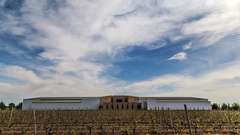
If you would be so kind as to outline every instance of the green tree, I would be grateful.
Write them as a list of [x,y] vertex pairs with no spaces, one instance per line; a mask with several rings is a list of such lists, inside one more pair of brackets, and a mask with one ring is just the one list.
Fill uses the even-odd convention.
[[212,110],[217,110],[219,107],[217,103],[213,103],[212,106]]
[[221,107],[223,111],[224,110],[227,110],[228,105],[225,103],[223,103]]
[[9,103],[9,106],[7,107],[12,108],[12,107],[15,108],[15,104],[13,103]]
[[15,109],[22,110],[22,107],[23,103],[21,101],[16,107],[17,108]]
[[231,107],[232,109],[236,110],[240,109],[240,105],[237,103],[233,103]]
[[1,100],[0,106],[1,110],[5,110],[6,108],[6,106],[4,102],[2,101]]

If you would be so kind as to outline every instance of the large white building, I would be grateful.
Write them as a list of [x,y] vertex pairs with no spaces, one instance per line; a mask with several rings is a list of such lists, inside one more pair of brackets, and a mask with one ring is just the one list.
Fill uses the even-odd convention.
[[207,110],[211,109],[211,102],[207,100],[209,99],[190,97],[145,97],[125,96],[118,95],[114,96],[94,97],[43,97],[24,99],[23,101],[23,105],[22,109],[24,110],[28,110],[29,109],[34,108],[38,110],[47,109],[81,109],[85,110],[89,109],[96,110],[100,109],[107,110],[140,110],[140,109],[144,110],[148,110],[156,108],[162,108],[166,109],[169,108],[172,110],[179,110],[184,109],[184,104],[186,104],[188,108],[195,109],[203,109]]

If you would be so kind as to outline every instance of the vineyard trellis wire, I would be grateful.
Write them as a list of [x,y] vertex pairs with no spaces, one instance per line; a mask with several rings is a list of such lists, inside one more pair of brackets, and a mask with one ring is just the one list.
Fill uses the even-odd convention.
[[[238,134],[239,124],[240,119],[239,115],[239,111],[227,110],[202,110],[198,109],[188,110],[188,116],[184,110],[174,110],[159,108],[154,108],[150,110],[80,110],[82,109],[74,110],[11,110],[0,110],[0,134],[34,134],[36,131],[36,134],[71,134],[90,135],[88,134],[97,135],[112,134],[119,135],[117,134],[126,135],[138,135],[142,134],[145,135],[150,134],[154,135],[161,134],[190,134],[189,126],[191,128],[192,134]],[[188,123],[187,116],[189,119],[190,123]]]

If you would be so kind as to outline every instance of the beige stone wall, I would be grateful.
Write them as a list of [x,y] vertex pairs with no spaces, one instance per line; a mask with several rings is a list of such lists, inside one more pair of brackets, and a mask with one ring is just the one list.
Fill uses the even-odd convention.
[[127,110],[127,107],[128,103],[126,102],[124,103],[123,104],[123,110]]
[[128,103],[128,110],[132,110],[132,106],[133,104],[132,103]]
[[128,102],[131,103],[139,103],[139,97],[128,96]]
[[113,107],[112,103],[107,103],[108,105],[108,110],[112,110],[112,105]]
[[113,110],[117,110],[117,103],[113,103]]
[[123,103],[117,103],[118,105],[118,110],[122,110],[123,106]]
[[117,99],[122,99],[122,102],[125,102],[126,98],[125,96],[113,96],[113,102],[117,102]]
[[106,96],[104,97],[100,97],[100,105],[103,105],[103,103],[107,103],[111,102],[112,98],[112,96]]
[[[139,105],[138,106],[139,102],[139,97],[127,96],[106,96],[104,97],[100,97],[100,101],[99,106],[101,106],[103,110],[107,110],[106,109],[110,110],[114,109],[112,110],[137,110]],[[117,102],[117,99],[122,99],[122,102]]]
[[137,110],[138,103],[133,103],[133,110]]
[[103,103],[103,110],[106,110],[107,108],[107,103]]

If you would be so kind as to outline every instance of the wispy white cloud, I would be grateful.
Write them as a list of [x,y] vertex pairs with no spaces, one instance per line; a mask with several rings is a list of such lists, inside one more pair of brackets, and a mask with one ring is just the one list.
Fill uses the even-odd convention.
[[225,1],[217,3],[214,3],[217,1],[206,1],[206,6],[210,7],[214,5],[215,8],[207,15],[200,19],[200,20],[187,23],[183,25],[182,32],[184,35],[191,36],[200,37],[202,38],[201,43],[201,47],[212,45],[224,37],[225,37],[231,33],[234,34],[236,29],[240,28],[239,22],[240,24],[240,12],[239,8],[240,6],[240,2],[238,1],[231,1],[227,2]]
[[101,77],[96,77],[95,73],[91,73],[91,69],[78,72],[72,72],[77,75],[69,75],[65,73],[67,72],[61,73],[53,73],[49,72],[47,68],[39,70],[41,75],[36,75],[33,71],[17,66],[9,66],[1,64],[0,71],[1,76],[7,78],[17,80],[15,81],[5,81],[0,83],[0,91],[5,93],[4,95],[0,95],[1,98],[9,94],[13,94],[18,96],[18,98],[23,98],[37,96],[73,96],[77,95],[86,96],[93,96],[106,95],[112,93],[114,93],[113,89],[117,84],[117,86],[122,85],[120,80],[118,83],[114,83],[107,85],[106,84],[110,82],[107,80],[114,80],[113,78]]
[[186,50],[191,48],[192,44],[192,42],[189,42],[189,43],[183,46],[183,50]]
[[[49,7],[48,2],[43,0],[26,0],[21,9],[21,17],[8,13],[4,14],[4,20],[1,20],[0,33],[7,33],[14,36],[25,36],[25,38],[19,42],[27,48],[36,47],[44,48],[44,51],[38,55],[38,59],[45,59],[54,63],[54,66],[44,66],[40,68],[36,66],[31,67],[40,72],[39,75],[32,70],[27,69],[20,66],[11,66],[3,65],[0,70],[0,75],[6,77],[15,79],[21,81],[21,85],[9,82],[0,82],[0,92],[15,92],[24,97],[26,93],[28,97],[35,96],[58,95],[64,95],[69,96],[78,94],[83,96],[107,94],[121,92],[121,88],[115,86],[126,86],[125,82],[106,76],[101,76],[101,73],[107,71],[109,67],[113,67],[111,60],[116,58],[117,54],[121,53],[124,48],[135,46],[143,46],[149,50],[163,47],[166,44],[149,45],[168,37],[174,42],[186,38],[193,37],[199,43],[191,47],[190,43],[183,48],[184,50],[192,48],[199,48],[212,45],[223,38],[235,33],[240,29],[239,14],[239,1],[235,0],[222,2],[217,1],[190,0],[176,1],[133,1],[129,0],[113,1],[106,1],[102,0],[96,1],[88,1],[70,0],[65,3],[56,10]],[[191,85],[191,82],[195,84],[191,79],[201,82],[201,79],[183,75],[167,75],[148,81],[135,83],[124,88],[135,89],[134,87],[149,85],[144,90],[158,87],[170,84],[180,86],[182,79],[186,79],[183,84]],[[167,60],[182,60],[187,59],[187,54],[184,52],[180,52]],[[2,47],[0,44],[0,49],[9,51],[10,54],[23,54],[24,52],[8,47]],[[101,58],[101,54],[108,55],[111,59],[103,63],[95,62]],[[215,86],[209,84],[205,89],[210,89]],[[5,1],[1,1],[1,6],[3,6]],[[178,88],[175,94],[180,92]],[[32,29],[36,33],[31,33]],[[205,86],[204,82],[200,84]],[[54,70],[54,73],[49,72]],[[70,73],[74,75],[67,75]],[[200,86],[199,91],[201,92]]]
[[181,52],[176,54],[170,58],[167,59],[169,60],[183,60],[187,59],[187,54],[185,52]]
[[[192,96],[210,98],[211,102],[223,103],[232,102],[230,103],[236,102],[237,95],[240,94],[239,88],[240,86],[239,82],[240,78],[240,65],[236,63],[228,63],[228,64],[208,72],[206,72],[198,76],[193,76],[181,74],[170,74],[156,77],[148,81],[137,82],[127,86],[123,87],[122,91],[127,91],[132,93],[136,93],[146,96],[146,93],[149,93],[148,96]],[[166,86],[171,88],[172,90],[164,91]]]
[[27,70],[21,67],[17,66],[6,66],[2,64],[0,66],[0,72],[1,76],[7,77],[23,81],[28,83],[35,84],[37,85],[42,83],[44,81],[38,77],[33,71]]

